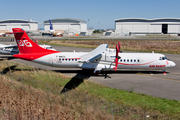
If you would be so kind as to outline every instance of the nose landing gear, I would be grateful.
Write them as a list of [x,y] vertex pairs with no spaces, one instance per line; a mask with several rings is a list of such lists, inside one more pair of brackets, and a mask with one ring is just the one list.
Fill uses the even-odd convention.
[[162,74],[166,75],[166,73],[167,73],[165,69],[161,71],[164,73]]

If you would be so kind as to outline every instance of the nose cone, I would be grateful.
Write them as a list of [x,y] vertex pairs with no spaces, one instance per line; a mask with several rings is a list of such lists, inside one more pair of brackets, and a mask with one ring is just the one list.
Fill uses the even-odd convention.
[[169,64],[170,67],[173,67],[177,65],[172,61],[170,61]]

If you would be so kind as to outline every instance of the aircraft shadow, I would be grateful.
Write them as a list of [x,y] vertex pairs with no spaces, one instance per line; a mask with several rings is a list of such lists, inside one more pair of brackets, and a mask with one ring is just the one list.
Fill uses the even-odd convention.
[[85,81],[83,80],[90,78],[92,76],[101,77],[108,78],[112,78],[107,74],[139,74],[137,73],[144,74],[161,74],[164,72],[160,71],[134,71],[136,70],[130,71],[125,70],[121,71],[103,71],[97,75],[98,74],[93,74],[93,71],[91,70],[54,70],[52,71],[63,73],[77,73],[64,87],[60,93],[63,93],[71,90],[76,88],[77,87],[82,83]]
[[3,74],[5,74],[11,71],[12,70],[16,70],[14,69],[18,66],[14,65],[12,66],[10,66],[5,68],[0,72]]
[[[11,71],[22,71],[22,69],[16,68],[18,66],[15,65],[11,65],[13,66],[9,66],[5,68],[1,71],[1,74],[6,74]],[[34,69],[23,69],[23,71],[34,71]],[[35,70],[39,70],[41,69],[37,69]]]
[[[64,87],[60,93],[63,93],[71,90],[76,88],[77,87],[82,83],[85,81],[83,80],[90,78],[92,76],[91,72],[93,71],[83,70],[79,70],[77,71],[73,71],[78,73],[64,86]],[[74,72],[72,71],[71,71],[69,72]]]

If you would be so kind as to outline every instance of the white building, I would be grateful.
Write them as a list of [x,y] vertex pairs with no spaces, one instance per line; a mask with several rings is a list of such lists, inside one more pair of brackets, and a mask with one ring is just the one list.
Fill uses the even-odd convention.
[[[66,18],[62,18],[60,19],[49,19],[51,20],[51,24],[52,24],[54,30],[59,29],[63,30],[65,33],[71,33],[75,34],[86,33],[87,31],[87,22],[83,20],[77,19]],[[50,30],[50,25],[49,20],[45,20],[47,21],[44,21],[44,30],[46,31]]]
[[173,18],[169,18],[151,19],[142,19],[134,18],[131,18],[127,19],[116,19],[115,22],[115,35],[123,35],[125,36],[135,34],[180,34],[180,19]]
[[11,32],[12,32],[12,28],[21,28],[25,30],[32,31],[30,30],[34,31],[38,30],[38,22],[37,21],[27,20],[12,19],[10,20],[1,20],[0,23],[0,29],[1,31],[4,30]]

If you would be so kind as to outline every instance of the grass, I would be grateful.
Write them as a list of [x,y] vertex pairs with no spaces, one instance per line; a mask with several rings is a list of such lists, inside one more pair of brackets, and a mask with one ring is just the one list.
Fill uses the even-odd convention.
[[[165,40],[120,40],[121,44],[121,50],[132,51],[148,52],[152,52],[152,51],[160,53],[165,53],[180,54],[180,41]],[[56,45],[64,46],[77,47],[92,48],[96,48],[98,45],[103,44],[109,44],[109,48],[115,48],[116,43],[117,45],[118,40],[55,40],[43,41],[43,40],[39,42],[43,44]]]
[[[112,88],[108,87],[85,80],[80,79],[82,78],[76,78],[74,81],[73,79],[63,75],[63,74],[51,71],[38,70],[38,69],[30,67],[29,65],[25,65],[19,64],[13,62],[5,61],[1,61],[0,65],[0,69],[9,70],[5,75],[8,77],[18,81],[21,82],[21,75],[24,83],[44,91],[47,91],[47,85],[50,92],[56,95],[60,95],[58,94],[63,91],[64,86],[70,85],[74,87],[73,88],[72,90],[68,92],[69,96],[69,99],[73,100],[73,102],[81,101],[79,104],[84,102],[85,96],[85,94],[89,95],[90,99],[88,99],[88,103],[91,104],[90,108],[95,110],[97,106],[96,103],[102,104],[108,104],[109,102],[113,102],[114,106],[124,106],[120,108],[122,109],[115,108],[117,109],[117,113],[122,113],[122,110],[124,110],[123,114],[128,112],[131,116],[133,115],[135,116],[140,113],[144,113],[144,110],[148,111],[148,112],[154,114],[151,116],[169,116],[175,118],[180,118],[180,101],[164,99],[165,98],[157,98],[143,94],[139,94],[132,91],[126,91]],[[74,106],[74,109],[80,113],[83,106]],[[73,86],[77,81],[83,81],[76,87]],[[139,111],[141,112],[134,113],[132,112],[135,111]],[[111,106],[109,105],[108,109],[111,110]],[[82,94],[78,97],[77,94]],[[10,67],[12,66],[17,66],[15,67]],[[12,68],[14,69],[9,69]],[[105,106],[107,105],[102,105]]]
[[93,83],[89,83],[87,88],[83,85],[79,87],[85,91],[89,91],[87,92],[98,97],[103,98],[104,98],[109,101],[112,101],[119,104],[123,104],[129,106],[139,106],[144,109],[149,110],[157,110],[161,112],[161,113],[168,114],[179,114],[180,112],[180,102],[175,100],[169,100],[162,98],[157,98],[150,96],[145,95],[143,94],[139,94],[132,92],[130,92],[122,90],[115,89],[107,87],[101,85],[97,85]]
[[51,104],[47,98],[47,92],[45,91],[40,90],[32,88],[31,86],[23,85],[23,88],[19,82],[13,81],[13,83],[9,82],[11,81],[5,77],[0,75],[0,83],[1,81],[0,88],[1,93],[0,100],[0,104],[1,102],[0,109],[1,109],[0,113],[0,118],[3,119],[10,119],[8,120],[15,119],[19,119],[17,120],[26,119],[36,119],[40,120],[49,119],[77,119],[81,118],[82,115],[77,112],[73,111],[69,106],[64,106],[62,97],[58,96],[55,96],[51,93],[48,94],[49,98],[53,99],[53,103],[52,101]]

